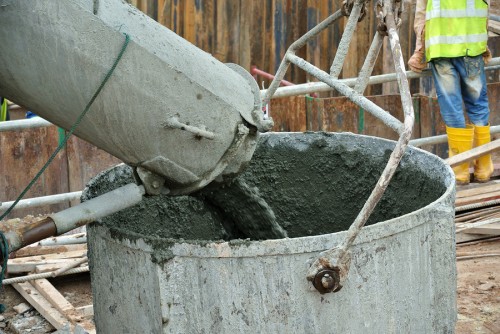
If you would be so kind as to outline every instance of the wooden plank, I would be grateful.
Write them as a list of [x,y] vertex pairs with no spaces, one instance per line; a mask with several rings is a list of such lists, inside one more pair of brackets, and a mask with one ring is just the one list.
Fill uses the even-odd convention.
[[[320,6],[321,0],[307,0],[307,9],[306,13],[307,17],[307,29],[308,31],[318,24],[320,21]],[[312,64],[320,66],[321,61],[320,44],[318,38],[313,38],[307,42],[306,47],[306,60]],[[318,81],[309,74],[307,74],[307,81]],[[325,71],[329,72],[329,68]]]
[[188,41],[196,45],[197,40],[196,31],[196,23],[197,19],[195,15],[195,0],[184,0],[184,9],[183,13],[184,17],[184,30],[183,37]]
[[266,36],[265,34],[266,41],[270,41],[266,45],[264,52],[266,63],[266,71],[274,75],[277,71],[278,66],[275,62],[275,52],[276,48],[275,43],[275,34],[274,26],[275,24],[274,13],[276,9],[275,0],[266,0],[266,8],[265,21],[266,23],[265,28]]
[[474,148],[473,149],[456,155],[452,157],[445,160],[446,163],[453,167],[461,164],[468,161],[474,160],[474,159],[500,149],[500,139],[496,140],[478,147]]
[[15,283],[11,285],[29,302],[49,323],[57,329],[62,328],[70,321],[62,315],[56,308],[39,293],[35,287],[28,282],[22,283]]
[[[274,46],[273,61],[274,65],[274,69],[273,74],[277,71],[286,51],[286,43],[287,35],[286,23],[287,9],[286,0],[274,0],[275,9],[274,10],[274,22],[273,26]],[[285,76],[285,80],[291,80],[291,72],[288,70]]]
[[358,133],[359,128],[358,128],[360,113],[357,106],[353,103],[349,101],[344,97],[324,99],[323,104],[323,123],[322,127],[324,131],[341,132],[347,132]]
[[[388,139],[397,140],[399,136],[398,134],[387,126],[380,120],[376,117],[369,113],[370,112],[364,111],[364,134]],[[402,121],[403,119],[403,114],[400,97],[399,95],[384,95],[382,96],[378,96],[368,97],[371,101],[389,113],[396,118]]]
[[493,20],[489,20],[488,26],[488,30],[497,34],[500,34],[500,22],[497,22]]
[[171,15],[170,17],[171,9],[171,1],[173,0],[157,0],[157,6],[158,16],[157,21],[161,24],[170,29],[171,29]]
[[465,233],[469,231],[468,230],[466,231],[460,232],[456,234],[456,243],[458,244],[463,243],[480,240],[487,238],[489,236],[482,234],[477,234]]
[[[287,44],[287,48],[295,41],[297,40],[307,32],[307,2],[302,0],[294,0],[291,11],[292,21],[288,27],[291,31],[291,41]],[[306,72],[300,69],[295,66],[291,66],[291,76],[289,81],[298,84],[307,82],[306,77]],[[295,54],[301,58],[306,59],[307,55],[307,48],[302,46]],[[324,48],[331,50],[329,45]]]
[[456,199],[455,204],[457,207],[470,204],[487,201],[500,198],[500,191],[495,191],[497,192],[490,192],[488,193],[465,197]]
[[171,6],[171,30],[177,34],[181,36],[183,36],[184,32],[183,21],[184,23],[183,16],[183,8],[184,2],[182,1],[174,0]]
[[467,230],[468,233],[475,234],[499,235],[500,235],[500,223],[492,223],[487,225],[476,227],[471,228]]
[[76,309],[83,317],[87,319],[91,319],[94,315],[94,305],[84,305],[86,306],[81,306],[76,308]]
[[462,198],[472,196],[489,193],[492,192],[500,191],[500,184],[495,184],[491,185],[487,183],[482,186],[477,187],[475,188],[463,190],[458,190],[456,193],[456,198]]
[[[36,265],[34,269],[32,270],[36,273],[39,273],[54,272],[62,268],[67,266],[68,264],[73,263],[81,262],[80,259],[73,259],[62,262],[57,262],[53,263],[43,264]],[[84,265],[88,265],[87,263]],[[81,266],[83,265],[79,265],[77,266]]]
[[322,120],[323,111],[324,99],[318,98],[306,97],[306,125],[307,131],[321,131],[323,128],[323,118]]
[[90,318],[93,317],[94,313],[93,305],[85,305],[87,306],[76,307],[76,310],[86,318]]
[[216,1],[216,15],[217,19],[216,26],[216,35],[214,55],[219,61],[223,62],[227,62],[228,56],[228,30],[227,28],[228,24],[227,15],[227,0]]
[[38,280],[34,280],[32,284],[44,298],[50,302],[58,311],[71,321],[72,325],[79,325],[84,329],[89,332],[95,332],[95,326],[91,321],[87,320],[82,310],[77,310],[47,279],[42,279]]
[[240,48],[239,44],[240,38],[240,17],[241,13],[240,8],[240,1],[234,0],[226,0],[227,3],[226,8],[227,25],[228,35],[227,62],[239,64],[240,62]]
[[60,259],[79,258],[84,256],[87,254],[87,250],[83,249],[85,250],[78,250],[66,252],[57,253],[41,255],[31,256],[19,258],[17,258],[9,260],[9,263],[19,263],[38,262],[46,260],[55,259]]
[[273,131],[298,132],[302,132],[306,131],[306,119],[305,96],[295,96],[293,97],[280,98],[271,100],[271,117],[273,118],[274,124]]
[[[216,36],[215,35],[215,24],[216,20],[215,13],[216,0],[197,0],[196,14],[197,22],[196,28],[197,32],[197,36],[201,36],[197,41],[197,46],[203,50],[209,53],[213,54]],[[201,9],[199,5],[201,1]]]
[[69,245],[47,246],[30,246],[22,248],[15,252],[15,258],[18,258],[32,256],[44,255],[56,253],[60,253],[74,251],[87,250],[87,244],[75,244],[73,245]]
[[250,70],[252,63],[251,55],[252,47],[252,39],[255,38],[251,29],[253,25],[253,17],[254,11],[252,10],[254,5],[255,1],[242,1],[240,5],[240,9],[242,13],[240,21],[239,48],[239,65],[246,69],[248,71]]
[[[322,32],[316,37],[317,40],[320,45],[319,52],[319,63],[315,63],[314,65],[319,68],[329,73],[329,69],[331,66],[332,57],[337,51],[336,45],[334,49],[329,48],[331,47],[329,39],[331,29],[327,29]],[[333,12],[329,12],[330,1],[320,1],[318,5],[318,21],[320,22],[327,18]],[[321,97],[326,97],[326,93],[325,95],[321,95]]]
[[[251,45],[251,58],[250,63],[254,66],[265,71],[267,70],[265,63],[266,61],[264,51],[266,49],[266,45],[270,42],[265,38],[265,26],[266,22],[265,19],[266,9],[265,2],[259,1],[250,1],[245,3],[251,3],[252,21],[251,27],[246,28],[245,26],[242,26],[242,33],[249,34],[251,37],[250,41]],[[261,88],[261,82],[259,79],[258,83]]]
[[76,321],[81,320],[81,317],[78,317],[75,309],[71,303],[46,279],[38,279],[40,280],[35,280],[31,283],[45,299],[49,301],[58,311],[70,319]]
[[9,260],[7,273],[12,274],[17,274],[31,272],[36,271],[38,266],[46,266],[52,268],[57,268],[55,270],[64,266],[71,262],[77,262],[79,259],[51,259],[42,261],[28,262],[15,262],[14,259]]

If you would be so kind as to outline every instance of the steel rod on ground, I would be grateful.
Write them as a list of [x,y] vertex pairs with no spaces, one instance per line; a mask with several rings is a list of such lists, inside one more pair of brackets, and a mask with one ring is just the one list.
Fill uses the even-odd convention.
[[[47,278],[51,278],[53,274],[53,272],[48,272],[44,273],[34,274],[23,276],[12,278],[5,279],[2,281],[2,285],[7,285],[15,283],[20,283],[33,280]],[[62,274],[63,275],[68,275],[73,274],[84,273],[89,272],[89,267],[87,266],[83,266],[85,267],[74,268],[69,270]]]
[[367,56],[361,69],[358,75],[357,81],[354,87],[355,91],[361,94],[363,94],[365,90],[379,55],[381,49],[383,44],[384,37],[377,31],[374,37],[369,50]]

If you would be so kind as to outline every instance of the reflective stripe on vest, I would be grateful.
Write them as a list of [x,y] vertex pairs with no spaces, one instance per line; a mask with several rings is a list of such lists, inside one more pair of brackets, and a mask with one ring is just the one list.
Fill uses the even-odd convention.
[[7,104],[7,100],[5,99],[3,99],[3,103],[0,106],[0,121],[6,121],[7,115],[7,109],[8,105]]
[[464,56],[476,56],[482,54],[486,49],[488,36],[487,33],[487,25],[488,5],[482,0],[429,0],[427,4],[426,15],[426,26],[425,35],[426,57],[428,61],[435,58],[444,57],[448,58]]

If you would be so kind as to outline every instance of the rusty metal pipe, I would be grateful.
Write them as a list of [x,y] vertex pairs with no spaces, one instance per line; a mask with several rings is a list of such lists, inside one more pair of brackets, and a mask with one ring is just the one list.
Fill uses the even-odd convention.
[[[20,222],[20,219],[14,219],[3,222],[0,226],[0,230],[5,234],[9,248],[9,253],[46,238],[62,234],[111,214],[133,206],[141,201],[145,192],[144,187],[132,183],[116,189],[78,205],[59,212],[48,217],[33,223]],[[0,263],[3,263],[4,259],[0,257]]]
[[[261,76],[266,79],[273,80],[274,80],[275,76],[271,74],[259,69],[254,65],[253,67],[252,65],[250,72],[255,79],[257,75],[258,76]],[[280,85],[285,86],[294,86],[295,84],[290,82],[286,80],[281,80]]]

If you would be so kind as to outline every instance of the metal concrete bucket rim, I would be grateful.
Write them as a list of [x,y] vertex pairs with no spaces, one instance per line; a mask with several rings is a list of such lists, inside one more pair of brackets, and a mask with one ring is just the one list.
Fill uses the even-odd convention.
[[[237,240],[225,241],[203,240],[192,240],[150,237],[115,227],[96,227],[100,230],[102,228],[109,241],[116,242],[114,233],[120,234],[120,242],[130,248],[153,252],[155,247],[149,244],[161,242],[173,257],[226,258],[235,258],[261,256],[271,256],[287,254],[320,252],[334,247],[345,238],[347,231],[342,231],[325,234],[281,239],[257,240]],[[442,212],[442,218],[446,219],[452,210],[455,190],[454,174],[451,168],[440,158],[419,148],[412,147],[407,150],[427,157],[442,165],[448,174],[442,176],[446,188],[444,193],[432,202],[416,210],[400,216],[364,227],[353,245],[357,246],[403,232],[424,224],[427,220],[418,218],[426,215],[429,208]],[[377,137],[356,134],[357,137],[363,140],[375,140],[393,144],[394,141]],[[290,132],[262,134],[263,137],[280,135],[281,136],[303,134]],[[349,136],[353,133],[328,133],[337,136]],[[440,219],[441,215],[436,215],[434,219]]]

